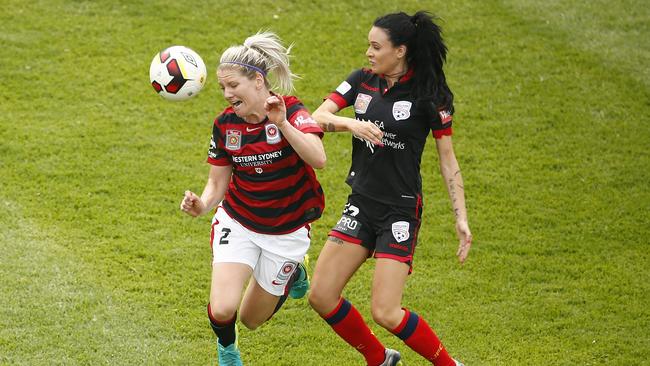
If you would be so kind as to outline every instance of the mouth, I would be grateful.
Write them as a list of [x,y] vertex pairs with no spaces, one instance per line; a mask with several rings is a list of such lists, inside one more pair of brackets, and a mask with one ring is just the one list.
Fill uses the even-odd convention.
[[232,107],[236,109],[237,108],[242,105],[242,101],[231,101],[231,103]]

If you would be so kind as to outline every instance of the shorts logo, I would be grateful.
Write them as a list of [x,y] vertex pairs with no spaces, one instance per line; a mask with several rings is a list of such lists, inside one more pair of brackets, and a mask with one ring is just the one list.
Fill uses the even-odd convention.
[[334,227],[333,230],[337,231],[350,236],[356,237],[359,233],[361,229],[362,224],[353,217],[343,214]]
[[289,279],[293,273],[297,266],[297,262],[286,261],[282,266],[276,277],[272,282],[273,285],[281,285],[286,284]]
[[340,93],[341,95],[345,95],[351,88],[351,86],[347,81],[343,81],[336,89],[336,91]]
[[281,140],[280,132],[275,124],[269,124],[265,126],[265,127],[267,142],[269,144],[276,144],[280,142]]
[[365,114],[370,103],[372,99],[372,96],[366,94],[360,93],[357,96],[354,106],[355,110],[355,112],[361,114]]
[[410,112],[412,104],[411,102],[407,101],[398,101],[393,104],[393,108],[392,110],[393,116],[397,121],[402,120],[408,119],[410,116]]
[[409,223],[405,221],[397,221],[399,222],[394,222],[392,225],[392,233],[394,237],[397,242],[402,242],[410,238],[409,229]]
[[225,147],[229,150],[239,150],[241,147],[241,131],[237,130],[227,130],[226,133],[226,142]]

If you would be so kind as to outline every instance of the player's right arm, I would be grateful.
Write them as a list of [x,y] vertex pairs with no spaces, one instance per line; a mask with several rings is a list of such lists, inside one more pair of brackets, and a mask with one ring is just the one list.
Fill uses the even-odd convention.
[[232,171],[232,165],[221,166],[215,165],[211,165],[207,183],[200,197],[190,191],[186,191],[179,208],[184,212],[194,217],[202,215],[213,209],[223,198],[230,182]]
[[383,136],[383,132],[373,123],[368,121],[361,121],[351,118],[335,115],[341,109],[335,102],[330,99],[326,99],[315,111],[312,116],[324,131],[329,132],[350,131],[355,136],[371,142],[376,145],[382,145],[381,140]]

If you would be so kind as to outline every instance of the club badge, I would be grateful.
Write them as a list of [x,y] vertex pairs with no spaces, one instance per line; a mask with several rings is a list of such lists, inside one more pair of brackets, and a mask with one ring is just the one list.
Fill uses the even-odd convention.
[[410,117],[410,112],[412,104],[411,102],[407,101],[398,101],[393,104],[392,112],[394,117],[396,121],[409,119],[408,118]]
[[284,285],[289,279],[293,273],[297,266],[297,262],[285,261],[275,278],[272,282],[273,285]]
[[370,103],[372,99],[372,96],[366,94],[360,93],[357,96],[354,106],[355,112],[359,114],[365,114]]
[[394,237],[397,242],[402,242],[410,238],[409,229],[409,223],[405,221],[397,221],[399,222],[394,222],[392,225],[392,233]]
[[226,142],[225,147],[229,150],[239,150],[241,147],[241,131],[237,130],[227,130],[226,133]]
[[267,143],[270,144],[276,144],[280,142],[281,140],[281,135],[279,130],[276,125],[271,123],[272,124],[267,124],[265,127]]

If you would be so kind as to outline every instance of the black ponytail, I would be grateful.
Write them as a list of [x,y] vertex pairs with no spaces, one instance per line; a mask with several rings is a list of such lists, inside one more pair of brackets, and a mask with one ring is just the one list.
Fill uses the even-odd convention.
[[407,63],[413,68],[415,73],[413,95],[416,100],[416,105],[424,111],[431,114],[442,108],[453,112],[453,94],[447,84],[443,66],[446,61],[447,48],[443,41],[441,28],[435,23],[431,14],[425,11],[418,11],[412,17],[403,12],[385,15],[376,19],[373,25],[385,30],[394,46],[407,45]]

